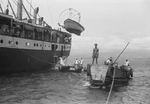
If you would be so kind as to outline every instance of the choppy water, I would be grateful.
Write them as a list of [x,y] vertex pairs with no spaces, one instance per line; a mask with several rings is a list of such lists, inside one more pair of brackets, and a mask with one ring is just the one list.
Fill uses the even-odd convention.
[[[69,73],[55,72],[51,72],[47,72],[33,73],[29,73],[13,74],[5,76],[0,76],[0,104],[105,104],[106,99],[108,94],[108,91],[99,89],[88,89],[90,88],[83,86],[86,82],[86,75],[83,73]],[[110,104],[150,104],[150,67],[145,65],[146,64],[142,64],[142,65],[134,67],[134,79],[130,82],[128,86],[122,87],[118,89],[113,91],[110,100]],[[147,62],[142,62],[145,63]]]

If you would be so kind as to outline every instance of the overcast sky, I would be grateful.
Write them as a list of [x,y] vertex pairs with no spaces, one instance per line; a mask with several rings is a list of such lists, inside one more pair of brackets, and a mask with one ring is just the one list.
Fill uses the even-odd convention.
[[[134,50],[150,50],[150,45],[149,47],[150,41],[150,0],[32,0],[33,7],[38,6],[40,7],[40,12],[39,10],[40,15],[44,17],[47,22],[48,23],[53,27],[57,28],[57,24],[59,20],[59,16],[62,11],[68,8],[73,8],[77,10],[81,13],[81,24],[85,27],[85,31],[80,35],[82,36],[75,36],[73,33],[72,51],[75,52],[79,51],[84,53],[85,52],[90,53],[93,47],[93,43],[98,43],[100,48],[103,52],[112,50],[122,49],[122,48],[129,40],[130,44],[129,49]],[[26,2],[26,0],[23,1]]]

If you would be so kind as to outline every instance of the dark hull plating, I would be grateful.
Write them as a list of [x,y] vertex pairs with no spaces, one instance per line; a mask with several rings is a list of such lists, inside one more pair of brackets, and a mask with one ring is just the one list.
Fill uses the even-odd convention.
[[40,50],[36,50],[22,49],[6,48],[2,48],[1,46],[0,51],[0,72],[2,73],[6,72],[4,73],[20,72],[27,71],[44,70],[48,69],[54,65],[56,61],[55,59],[54,61],[54,56],[58,56],[58,57],[62,55],[63,53],[63,56],[69,56],[70,51],[66,51],[62,53],[59,51],[54,51]]

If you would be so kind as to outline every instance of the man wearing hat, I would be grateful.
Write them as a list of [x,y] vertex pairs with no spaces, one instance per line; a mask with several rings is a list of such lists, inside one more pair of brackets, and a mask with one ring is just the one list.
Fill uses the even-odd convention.
[[99,49],[97,47],[97,43],[93,44],[95,45],[95,49],[94,47],[93,52],[92,58],[93,58],[92,64],[94,64],[95,59],[96,60],[96,64],[98,64]]

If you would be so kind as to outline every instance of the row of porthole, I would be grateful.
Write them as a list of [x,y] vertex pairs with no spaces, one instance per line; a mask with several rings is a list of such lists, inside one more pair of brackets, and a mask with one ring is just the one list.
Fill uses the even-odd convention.
[[[0,41],[1,44],[5,42],[4,41],[2,38]],[[10,44],[14,43],[13,42],[9,40],[8,43]],[[34,43],[34,46],[38,46],[38,43]],[[31,44],[27,42],[26,45],[29,46]],[[15,45],[18,45],[18,41],[14,42],[17,44]],[[42,44],[39,45],[42,47]],[[48,47],[50,47],[49,45]],[[46,45],[45,46],[46,48]]]
[[[0,42],[1,44],[4,43],[3,39],[1,39]],[[13,43],[11,42],[13,41],[8,41],[9,44]],[[18,41],[16,41],[16,45],[18,45]]]
[[[42,44],[34,43],[34,48],[36,45],[36,47],[40,46],[41,48],[43,45]],[[30,46],[29,45],[31,44],[27,42],[26,45]],[[45,48],[46,46],[47,45],[44,45]],[[48,46],[49,48],[50,46],[51,45]]]
[[[43,45],[42,44],[39,45],[38,43],[34,43],[34,47],[35,46],[39,47],[38,46],[42,47]],[[49,47],[51,46],[49,45],[47,46]],[[44,45],[45,46],[46,48],[46,45]]]
[[[38,47],[39,45],[38,43],[33,43],[35,44],[33,45]],[[3,40],[1,38],[0,43],[3,43]],[[26,45],[30,46],[29,45],[31,44],[27,42]],[[13,42],[11,41],[7,42],[10,44]],[[18,41],[16,41],[16,45],[18,45]],[[41,46],[42,48],[42,44],[40,44],[40,48]],[[68,48],[70,47],[66,47],[64,48]],[[51,45],[47,46],[50,47],[50,46]],[[46,45],[45,46],[46,48]]]

